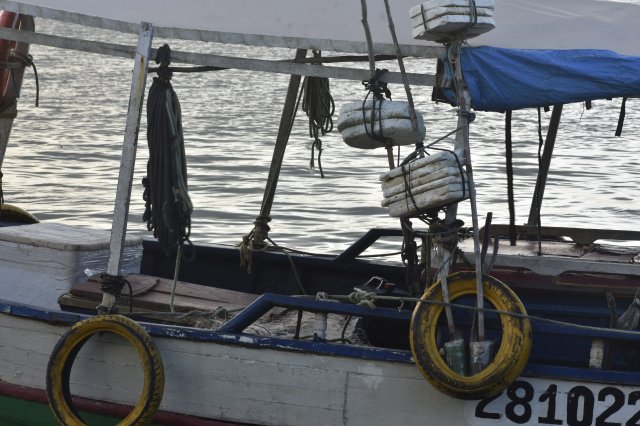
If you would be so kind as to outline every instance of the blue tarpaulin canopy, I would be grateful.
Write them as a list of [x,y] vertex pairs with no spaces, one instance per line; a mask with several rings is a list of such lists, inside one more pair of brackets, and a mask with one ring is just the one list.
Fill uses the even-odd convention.
[[548,50],[510,49],[489,47],[463,48],[460,55],[463,74],[471,95],[473,109],[484,111],[499,111],[514,110],[531,107],[538,107],[608,98],[640,95],[640,57],[620,55],[612,51],[583,49],[569,50]]

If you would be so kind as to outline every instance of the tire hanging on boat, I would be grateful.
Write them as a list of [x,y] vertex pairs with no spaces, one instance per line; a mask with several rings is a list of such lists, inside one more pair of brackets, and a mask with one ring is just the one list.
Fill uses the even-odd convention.
[[163,396],[164,388],[164,375],[162,359],[156,346],[147,332],[136,322],[126,317],[119,315],[106,315],[88,318],[75,324],[57,343],[49,359],[46,376],[46,391],[50,406],[58,422],[67,426],[77,426],[86,425],[79,415],[73,404],[70,389],[70,375],[73,364],[80,350],[93,334],[109,332],[119,335],[125,339],[134,347],[140,359],[144,374],[143,388],[139,399],[133,409],[118,425],[122,426],[150,424],[151,420],[157,411]]
[[[441,282],[439,281],[425,292],[413,313],[410,328],[410,346],[415,361],[423,376],[436,388],[446,394],[461,399],[477,399],[492,396],[502,391],[521,374],[528,360],[532,343],[530,322],[526,317],[526,310],[514,292],[506,284],[486,274],[483,278],[484,297],[497,311],[514,313],[517,315],[499,314],[502,331],[501,341],[493,359],[485,369],[475,375],[465,376],[459,374],[449,367],[439,352],[438,335],[444,308]],[[448,289],[451,303],[467,294],[476,298],[476,280],[474,272],[460,272],[448,276]]]
[[147,137],[149,149],[149,158],[147,166],[147,177],[143,179],[144,192],[143,197],[146,203],[143,221],[147,221],[147,228],[161,244],[166,254],[173,254],[179,246],[189,239],[193,207],[188,194],[187,173],[181,118],[180,104],[170,82],[172,74],[168,67],[170,63],[170,48],[166,44],[157,51],[156,63],[160,63],[157,77],[154,77],[149,93],[147,104]]
[[0,221],[4,222],[8,222],[20,224],[30,224],[39,223],[39,221],[36,217],[19,207],[10,204],[0,203]]

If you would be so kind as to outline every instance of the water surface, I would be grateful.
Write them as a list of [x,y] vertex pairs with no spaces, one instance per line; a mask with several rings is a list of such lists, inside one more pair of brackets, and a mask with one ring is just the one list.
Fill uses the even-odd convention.
[[[31,69],[26,71],[19,111],[3,166],[5,202],[19,205],[43,220],[110,229],[131,79],[132,61],[38,46],[31,47],[40,77],[40,108],[34,108],[35,86]],[[260,208],[287,85],[288,76],[231,70],[206,73],[175,75],[173,83],[182,105],[191,198],[195,207],[192,230],[192,241],[236,244],[251,230]],[[300,111],[288,146],[272,212],[271,237],[281,245],[323,253],[338,253],[370,227],[398,227],[398,220],[390,218],[380,204],[382,197],[378,177],[389,166],[383,150],[358,150],[344,145],[337,131],[322,138],[324,179],[309,167],[311,143],[304,114]],[[627,102],[627,116],[622,137],[614,137],[621,99],[596,101],[590,111],[580,104],[566,106],[542,208],[542,225],[635,229],[640,208],[636,192],[640,171],[637,157],[640,129],[640,100],[632,99]],[[508,223],[504,146],[504,115],[495,113],[478,113],[471,129],[471,145],[481,222],[488,211],[494,212],[494,223]],[[537,169],[538,135],[537,110],[514,112],[513,137],[517,223],[527,222]],[[456,111],[447,105],[431,103],[429,88],[413,87],[416,108],[424,114],[428,142],[437,139],[456,127]],[[147,171],[146,118],[142,121],[128,232],[149,237],[141,218],[144,206],[140,181]],[[178,42],[170,42],[173,49],[213,52],[221,55],[292,58],[294,51]],[[331,88],[337,106],[365,97],[360,82],[333,80]],[[53,22],[37,21],[38,29],[48,32],[99,39],[103,33]],[[427,60],[408,60],[409,71],[430,73],[434,66]],[[135,36],[107,33],[111,41],[135,45]],[[465,201],[458,210],[461,217],[471,225],[469,203]],[[395,99],[404,99],[404,90],[400,85],[390,86]],[[543,112],[543,132],[551,114]],[[411,148],[402,148],[400,158],[410,154]],[[383,246],[384,250],[398,248],[395,242]],[[396,69],[392,61],[378,66]],[[440,146],[449,148],[453,142],[447,139]],[[154,48],[166,41],[155,40]],[[425,228],[414,220],[415,228]]]

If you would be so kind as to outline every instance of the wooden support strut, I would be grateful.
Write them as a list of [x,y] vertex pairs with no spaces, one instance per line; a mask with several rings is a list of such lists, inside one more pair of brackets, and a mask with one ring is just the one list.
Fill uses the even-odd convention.
[[[119,275],[125,241],[136,153],[140,123],[146,85],[147,72],[151,50],[154,28],[152,24],[143,22],[140,27],[140,31],[134,65],[122,154],[113,217],[110,245],[110,252],[107,273],[111,275]],[[116,304],[116,296],[104,292],[101,307],[109,309]]]
[[[455,148],[457,150],[464,149],[466,175],[471,207],[474,244],[477,297],[478,319],[477,327],[478,333],[478,341],[482,342],[484,338],[484,316],[483,309],[484,301],[481,258],[480,251],[479,228],[477,210],[475,186],[471,161],[469,138],[469,131],[471,104],[470,95],[465,85],[459,61],[461,56],[451,47],[450,54],[454,54],[456,88],[458,88],[458,100],[459,112]],[[442,258],[446,265],[440,269],[439,279],[442,284],[442,290],[445,303],[449,303],[449,297],[447,285],[447,278],[449,271],[447,259],[451,255],[441,244],[438,251],[442,253]],[[447,211],[445,223],[449,225],[455,221],[457,213],[457,206],[451,206]],[[454,330],[453,318],[450,306],[446,304],[445,311],[450,331]]]
[[563,104],[554,105],[547,132],[542,157],[540,161],[538,175],[535,188],[529,215],[527,225],[532,226],[537,225],[539,210],[541,206],[552,156],[563,109]]
[[[296,105],[296,100],[301,80],[301,75],[291,75],[277,136],[268,178],[264,194],[259,218],[263,218],[269,217],[275,195],[278,180],[293,122]],[[300,59],[306,57],[307,49],[297,49],[295,58]],[[259,237],[255,242],[258,244],[263,244]]]

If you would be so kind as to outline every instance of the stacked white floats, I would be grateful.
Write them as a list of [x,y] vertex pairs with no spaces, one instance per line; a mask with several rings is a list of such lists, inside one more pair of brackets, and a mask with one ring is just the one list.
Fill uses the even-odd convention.
[[469,198],[469,193],[462,175],[462,166],[465,162],[461,153],[455,153],[448,151],[442,151],[416,160],[404,166],[393,169],[380,176],[384,198],[382,202],[382,207],[388,207],[390,217],[406,217],[425,213]]
[[408,145],[423,141],[425,136],[425,128],[422,115],[416,111],[418,130],[418,135],[416,135],[411,121],[409,103],[400,101],[378,100],[368,100],[364,102],[353,102],[345,104],[341,109],[338,119],[337,126],[346,144],[355,148],[368,149],[391,146]]
[[447,42],[458,36],[468,39],[492,30],[495,26],[494,16],[494,0],[439,0],[428,0],[410,9],[410,14],[412,26],[412,36],[417,39],[441,42]]

